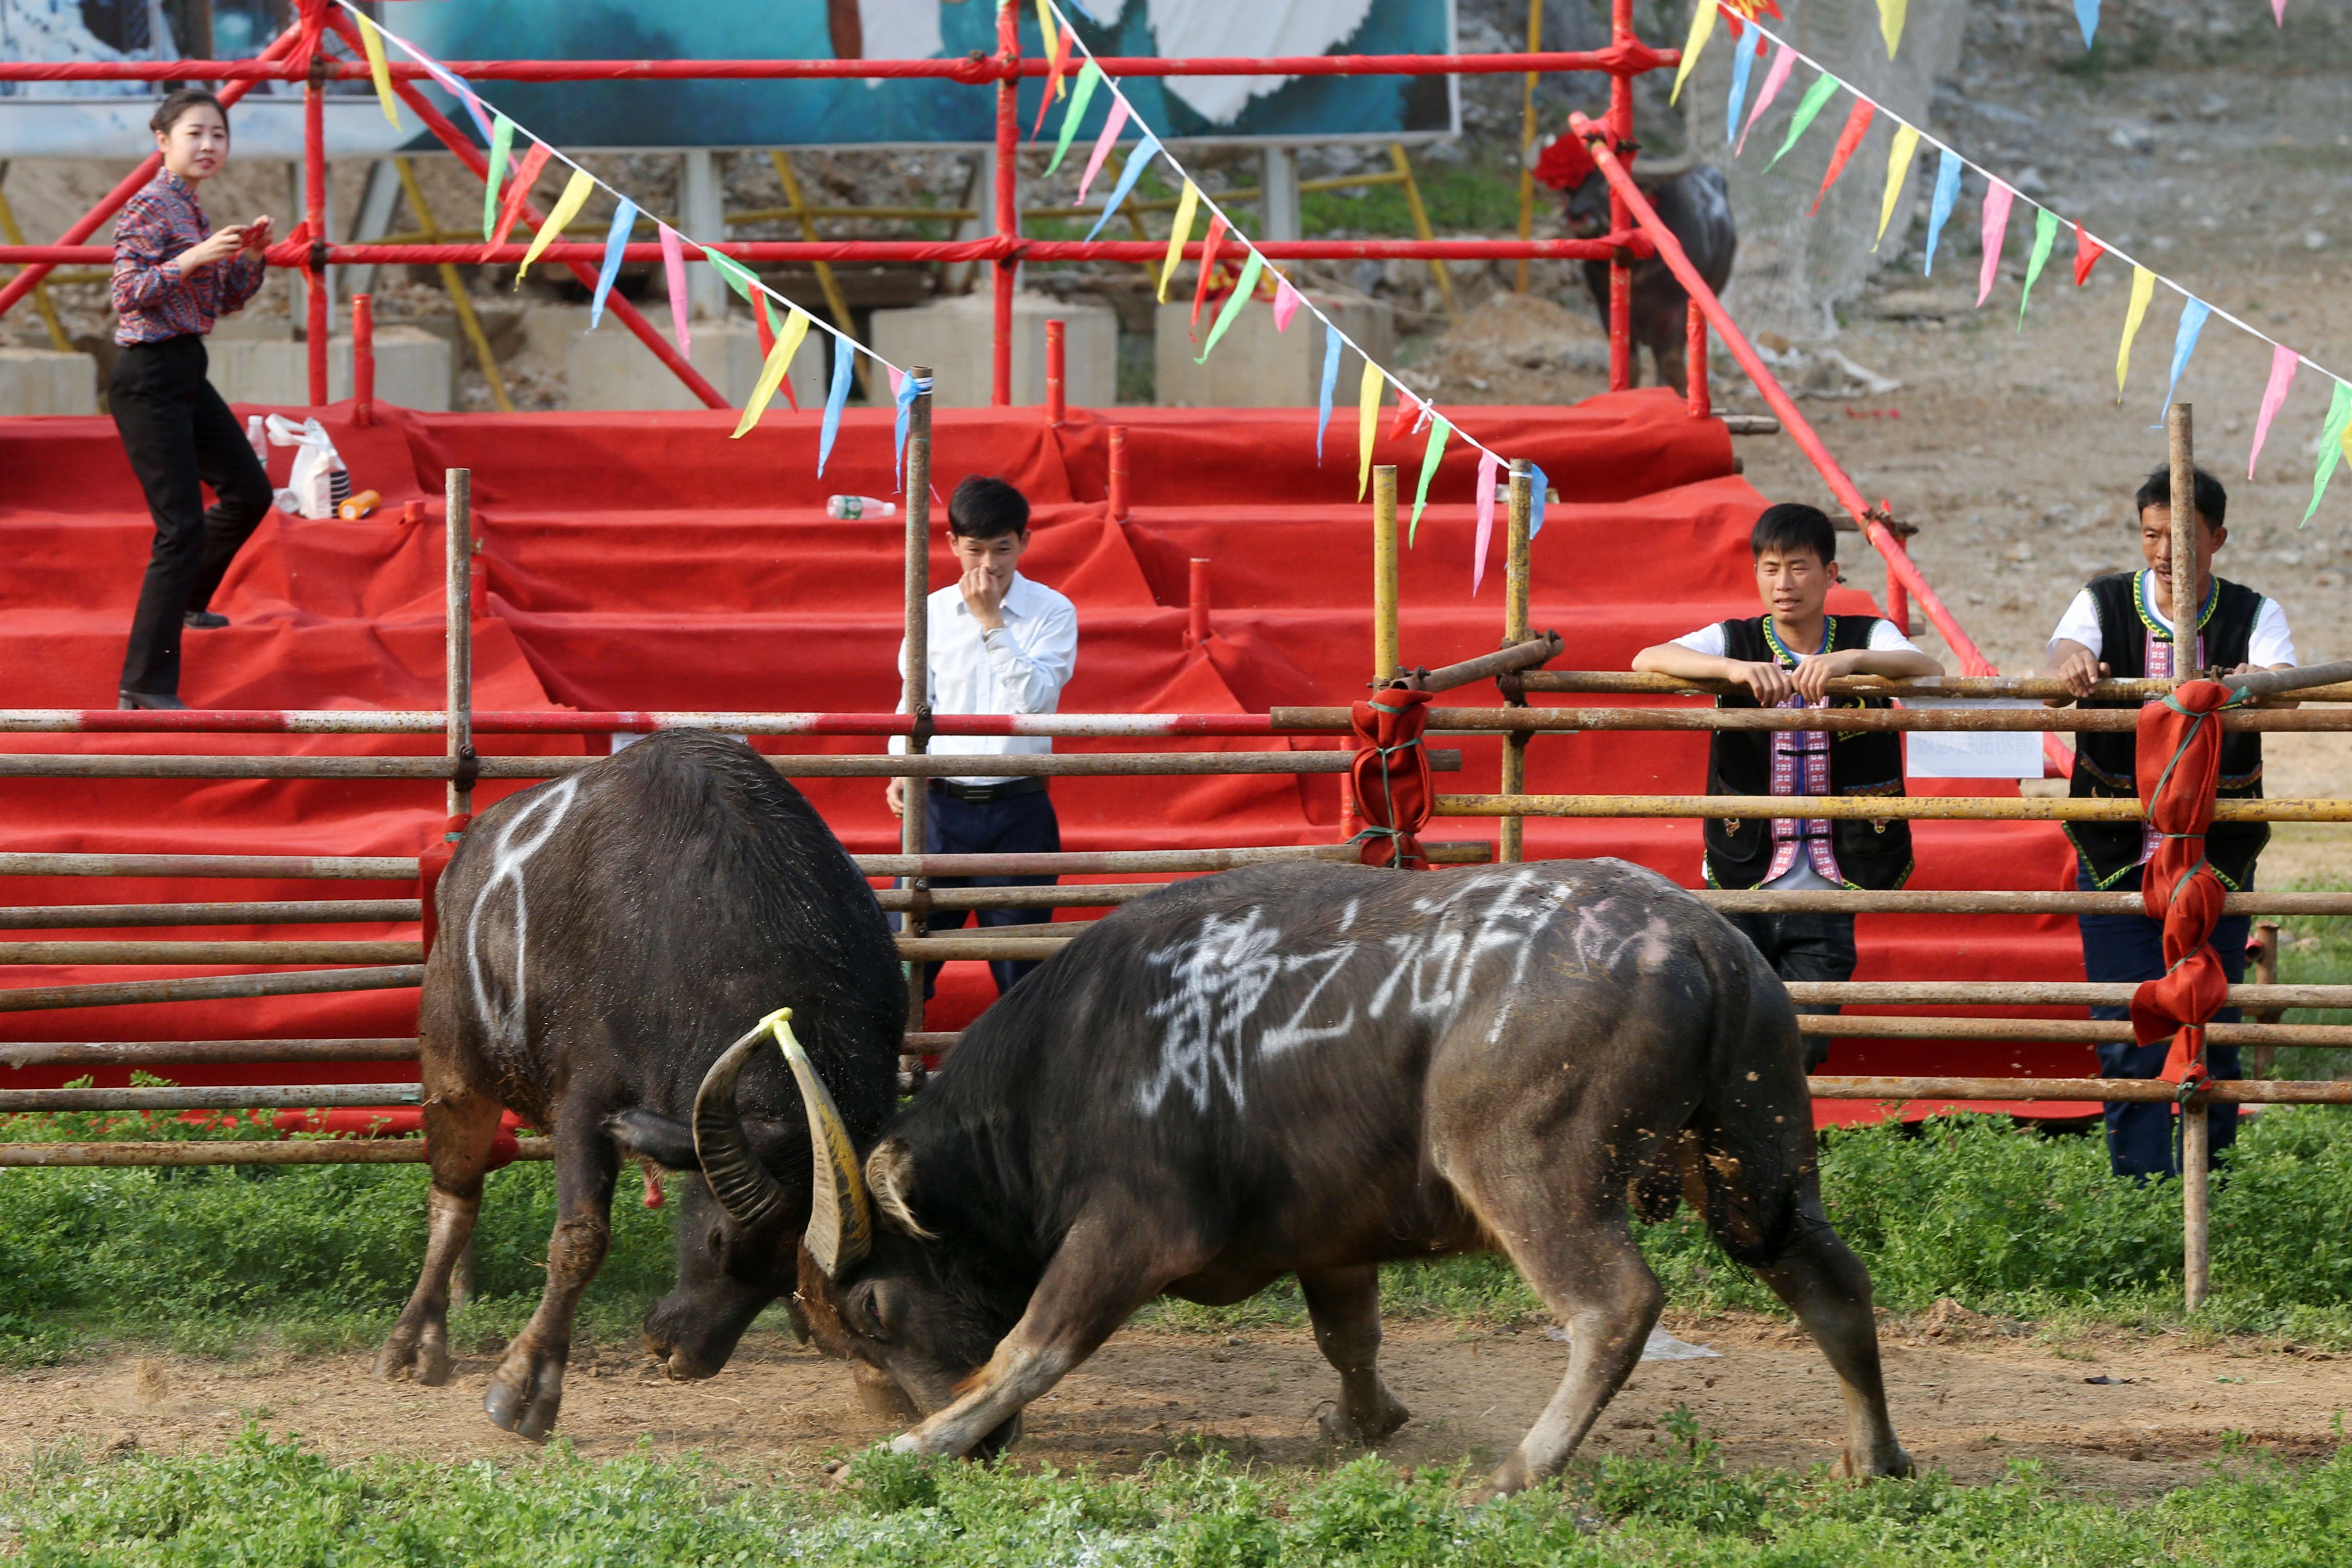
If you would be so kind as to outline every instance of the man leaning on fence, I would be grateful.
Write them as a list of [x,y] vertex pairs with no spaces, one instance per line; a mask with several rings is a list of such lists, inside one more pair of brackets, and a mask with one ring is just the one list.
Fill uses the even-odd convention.
[[[2212,574],[2211,559],[2227,542],[2225,489],[2211,475],[2196,469],[2197,581],[2204,585],[2196,647],[2183,670],[2176,666],[2173,640],[2171,484],[2168,469],[2158,468],[2139,486],[2133,512],[2146,569],[2099,576],[2074,596],[2052,636],[2042,677],[2061,679],[2084,707],[2138,708],[2138,700],[2087,697],[2100,679],[2158,679],[2294,667],[2294,651],[2284,611],[2274,600]],[[2141,914],[2078,916],[2086,979],[2094,983],[2141,983],[2163,976],[2162,922]],[[2078,855],[2077,887],[2083,890],[2137,891],[2159,837],[2146,823],[2080,823],[2064,827]],[[2112,1169],[2138,1179],[2180,1173],[2173,1107],[2161,1102],[2109,1102],[2104,1108]],[[2070,794],[2076,798],[2136,798],[2136,733],[2124,731],[2078,733]],[[2252,889],[2256,861],[2270,835],[2267,823],[2213,823],[2206,838],[2206,859],[2227,890]],[[2261,733],[2239,730],[2222,736],[2217,798],[2254,799],[2263,795]],[[2101,1076],[2148,1079],[2159,1075],[2169,1042],[2149,1044],[2107,1043],[2095,1047]],[[2222,917],[2211,938],[2231,985],[2242,984],[2251,917]],[[2210,1151],[2217,1157],[2234,1143],[2238,1117],[2219,1106],[2210,1117]],[[2207,1045],[2207,1066],[2216,1079],[2240,1076],[2236,1047]],[[2126,1005],[2092,1007],[2095,1019],[2128,1018]],[[2214,1022],[2237,1022],[2239,1008],[2216,1012]]]

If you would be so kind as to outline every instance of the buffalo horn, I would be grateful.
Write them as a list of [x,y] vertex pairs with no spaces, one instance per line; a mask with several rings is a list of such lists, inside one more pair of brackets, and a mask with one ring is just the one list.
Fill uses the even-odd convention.
[[829,1279],[864,1258],[870,1249],[873,1232],[872,1212],[860,1163],[851,1138],[826,1088],[789,1026],[789,1010],[771,1016],[775,1035],[798,1083],[809,1121],[813,1163],[812,1200],[803,1245]]
[[765,1018],[712,1063],[697,1094],[693,1121],[694,1145],[705,1177],[726,1213],[742,1228],[754,1228],[773,1217],[785,1203],[783,1189],[751,1152],[735,1105],[734,1089],[738,1076],[770,1028]]

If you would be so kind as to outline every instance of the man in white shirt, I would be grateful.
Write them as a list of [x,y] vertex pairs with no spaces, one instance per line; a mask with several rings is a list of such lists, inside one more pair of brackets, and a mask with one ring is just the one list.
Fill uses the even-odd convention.
[[[1833,524],[1819,508],[1785,502],[1765,510],[1750,535],[1762,616],[1725,620],[1636,653],[1633,670],[1727,682],[1747,689],[1717,699],[1722,708],[1886,706],[1885,698],[1828,696],[1827,681],[1847,676],[1925,677],[1941,674],[1941,665],[1911,644],[1899,627],[1877,616],[1826,614],[1826,595],[1838,580]],[[1913,869],[1908,824],[1899,819],[1790,818],[1764,821],[1710,817],[1703,827],[1705,879],[1710,887],[1789,890],[1899,888]],[[1894,731],[1712,731],[1707,793],[1714,795],[1899,795],[1905,793],[1901,736]],[[1857,967],[1853,915],[1790,912],[1728,916],[1785,981],[1844,983]],[[1807,1037],[1808,1071],[1827,1061],[1822,1037]]]
[[[2176,661],[2172,638],[2171,482],[2168,468],[2149,473],[2135,497],[2136,527],[2147,570],[2100,576],[2074,596],[2052,636],[2042,677],[2063,681],[2073,699],[2084,707],[2138,708],[2137,700],[2086,700],[2100,679],[2173,679],[2207,669],[2293,668],[2296,658],[2284,611],[2274,600],[2212,574],[2213,556],[2226,542],[2226,492],[2216,478],[2198,468],[2193,480],[2200,605],[2196,648],[2186,661]],[[2161,922],[2139,914],[2078,916],[2087,980],[2137,984],[2165,973]],[[2146,824],[2068,823],[2064,828],[2078,854],[2078,889],[2137,891],[2159,838]],[[2109,1102],[2105,1113],[2114,1173],[2140,1179],[2179,1173],[2172,1108],[2162,1102]],[[2069,794],[2075,798],[2136,798],[2137,738],[2126,731],[2078,733]],[[2207,862],[2229,890],[2252,889],[2256,861],[2270,835],[2265,823],[2214,823],[2206,838]],[[2233,731],[2223,735],[2216,797],[2246,800],[2262,796],[2261,734]],[[2143,1047],[2121,1042],[2095,1047],[2102,1075],[2112,1078],[2154,1078],[2168,1056],[2168,1040]],[[2231,984],[2241,984],[2251,918],[2237,914],[2219,921],[2211,940]],[[2215,1078],[2236,1078],[2240,1069],[2238,1047],[2208,1044],[2207,1066]],[[2217,1158],[2234,1142],[2237,1118],[2211,1118],[2210,1147]],[[2093,1018],[2124,1020],[2127,1007],[2093,1007]],[[2240,1010],[2225,1007],[2214,1021],[2238,1022]]]
[[[1001,479],[972,476],[960,483],[948,503],[950,538],[961,576],[929,596],[927,686],[931,711],[938,714],[1051,714],[1074,670],[1077,629],[1074,606],[1066,596],[1019,574],[1015,566],[1031,543],[1028,503],[1017,489]],[[925,814],[928,854],[1059,852],[1058,825],[1045,777],[975,776],[930,779]],[[994,755],[1050,752],[1050,737],[937,736],[929,744],[931,754]],[[982,929],[1049,921],[1050,910],[935,910],[930,930],[957,930],[972,912]],[[933,888],[1053,885],[1049,876],[933,879]],[[1035,964],[999,960],[990,964],[1001,995]],[[907,780],[892,779],[885,796],[894,816],[904,816]],[[936,982],[937,963],[925,979],[927,998]],[[893,753],[907,750],[903,739],[892,740]],[[907,651],[902,641],[898,664],[904,675]]]

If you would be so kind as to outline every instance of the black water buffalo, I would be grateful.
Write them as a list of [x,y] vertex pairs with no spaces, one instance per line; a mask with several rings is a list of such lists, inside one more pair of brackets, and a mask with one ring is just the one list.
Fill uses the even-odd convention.
[[[1010,1442],[1020,1413],[1157,1294],[1228,1304],[1296,1272],[1322,1351],[1341,1374],[1332,1434],[1377,1441],[1408,1416],[1378,1376],[1378,1265],[1482,1247],[1503,1250],[1574,1336],[1565,1377],[1538,1422],[1490,1481],[1515,1489],[1557,1471],[1636,1363],[1663,1298],[1629,1231],[1629,1194],[1659,1218],[1686,1194],[1721,1246],[1788,1300],[1827,1354],[1845,1390],[1849,1473],[1907,1472],[1885,1405],[1868,1275],[1823,1217],[1797,1023],[1782,985],[1732,926],[1658,875],[1606,859],[1416,874],[1335,866],[1265,866],[1176,885],[1097,923],[978,1020],[927,1090],[869,1143],[846,1129],[803,1057],[795,1060],[822,1163],[802,1261],[802,1304],[822,1345],[887,1373],[928,1417],[897,1440],[903,1450],[961,1455]],[[740,1158],[727,1100],[731,1077],[761,1052],[749,1040],[713,1065],[701,1137],[704,1157]]]
[[[1738,234],[1722,171],[1685,157],[1667,163],[1633,163],[1635,181],[1711,290],[1719,296],[1731,276],[1738,247]],[[1633,263],[1630,333],[1635,349],[1633,368],[1635,385],[1640,383],[1639,347],[1649,347],[1660,382],[1686,392],[1688,292],[1654,256]],[[1610,232],[1610,189],[1579,138],[1565,132],[1545,149],[1534,170],[1538,180],[1563,193],[1569,229],[1578,238],[1594,238]],[[1583,262],[1583,274],[1604,331],[1609,326],[1609,263],[1598,260]]]
[[448,1279],[471,1234],[502,1108],[553,1138],[559,1205],[542,1302],[492,1376],[485,1407],[498,1426],[537,1438],[556,1422],[575,1302],[604,1258],[617,1173],[631,1156],[688,1171],[676,1227],[678,1286],[645,1318],[647,1344],[677,1377],[715,1374],[755,1314],[794,1285],[794,1238],[809,1215],[810,1165],[797,1093],[781,1061],[764,1061],[744,1080],[742,1112],[730,1109],[726,1158],[698,1163],[689,1128],[699,1086],[715,1058],[782,995],[803,999],[812,1053],[851,1131],[870,1137],[891,1110],[906,1003],[901,970],[878,902],[839,843],[803,796],[748,746],[718,734],[660,732],[572,774],[505,799],[478,817],[438,886],[439,936],[425,967],[420,1024],[425,1125],[433,1174],[427,1252],[416,1289],[375,1363],[380,1376],[446,1380]]

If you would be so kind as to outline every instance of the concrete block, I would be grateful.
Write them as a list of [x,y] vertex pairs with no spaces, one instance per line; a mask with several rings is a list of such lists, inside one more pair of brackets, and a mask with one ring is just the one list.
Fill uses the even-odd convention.
[[0,348],[0,416],[28,416],[93,415],[97,410],[97,374],[95,359],[89,354],[24,348]]
[[516,368],[551,372],[563,371],[568,367],[570,344],[590,331],[591,309],[584,305],[557,305],[531,303],[522,310],[521,322],[523,341]]
[[[704,407],[676,374],[628,330],[609,317],[595,331],[569,338],[562,363],[567,377],[568,406],[574,410],[693,410]],[[688,360],[738,408],[751,397],[763,361],[754,323],[746,319],[702,320],[692,324]],[[789,369],[793,394],[803,408],[821,405],[832,338],[813,326]]]
[[[308,345],[287,338],[233,338],[208,342],[209,380],[228,402],[300,405],[309,400]],[[381,402],[434,413],[450,409],[451,353],[447,342],[417,327],[379,327],[374,334],[375,396]],[[346,336],[331,339],[328,348],[328,391],[331,403],[352,396],[352,343]]]
[[[872,317],[875,349],[899,366],[928,365],[935,372],[934,403],[940,406],[984,406],[990,403],[992,369],[993,300],[985,290],[902,310],[876,310]],[[1073,407],[1108,407],[1116,404],[1118,327],[1116,313],[1108,307],[1055,300],[1045,295],[1024,292],[1015,297],[1013,330],[1012,402],[1024,406],[1045,403],[1045,322],[1051,318],[1067,322],[1066,400]]]
[[[1205,364],[1194,363],[1200,348],[1191,338],[1191,301],[1158,306],[1155,347],[1155,399],[1160,406],[1293,406],[1317,404],[1325,351],[1325,330],[1305,309],[1296,313],[1286,331],[1276,331],[1269,305],[1254,301],[1234,322]],[[1395,340],[1393,310],[1387,302],[1358,297],[1314,295],[1311,301],[1377,362],[1391,365]],[[1339,401],[1350,404],[1360,362],[1345,354]],[[1203,306],[1199,330],[1203,342],[1211,328],[1213,307]]]

